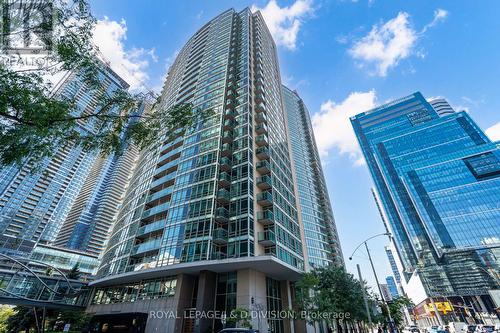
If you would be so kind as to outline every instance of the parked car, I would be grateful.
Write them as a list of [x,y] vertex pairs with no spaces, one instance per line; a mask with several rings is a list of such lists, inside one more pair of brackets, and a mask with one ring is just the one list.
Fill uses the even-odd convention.
[[495,326],[491,325],[483,325],[479,328],[479,332],[482,333],[493,333],[495,330]]

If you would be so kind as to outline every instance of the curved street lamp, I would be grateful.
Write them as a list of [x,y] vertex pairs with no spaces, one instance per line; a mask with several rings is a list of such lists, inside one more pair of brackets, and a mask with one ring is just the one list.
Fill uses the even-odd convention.
[[[382,301],[387,310],[388,316],[390,321],[389,326],[391,327],[393,322],[389,307],[382,292],[382,290],[374,266],[369,249],[367,243],[371,239],[381,236],[388,236],[390,240],[392,235],[388,232],[384,233],[381,233],[370,237],[366,239],[357,246],[354,250],[349,258],[351,261],[353,256],[360,247],[364,244],[366,249],[371,266],[376,282]],[[365,305],[370,325],[371,327],[371,317],[366,296],[363,290],[363,294],[365,297]],[[357,269],[361,284],[362,282],[363,284],[359,264],[357,264]],[[396,331],[398,330],[394,328]]]

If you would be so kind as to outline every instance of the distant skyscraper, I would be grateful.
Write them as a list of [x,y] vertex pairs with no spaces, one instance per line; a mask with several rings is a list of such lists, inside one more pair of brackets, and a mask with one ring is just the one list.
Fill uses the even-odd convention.
[[352,117],[351,121],[372,176],[386,219],[394,237],[394,242],[403,266],[405,282],[418,276],[422,281],[428,295],[432,297],[462,297],[477,296],[488,302],[488,289],[500,287],[493,273],[499,270],[499,258],[494,256],[493,251],[500,246],[500,211],[497,206],[500,201],[500,151],[498,146],[492,143],[465,112],[449,112],[448,104],[433,102],[436,108],[442,108],[439,113],[424,98],[419,92]]
[[434,109],[438,114],[438,115],[442,117],[448,115],[453,114],[455,111],[447,101],[446,99],[442,98],[436,98],[429,101],[429,102]]
[[[73,201],[77,196],[98,156],[98,152],[86,152],[80,147],[70,143],[58,149],[52,157],[43,160],[39,169],[44,171],[32,172],[32,166],[28,163],[21,167],[13,166],[2,169],[0,173],[0,251],[15,254],[29,253],[37,243],[49,243],[54,241],[64,220],[70,211]],[[68,73],[55,92],[56,95],[75,100],[76,104],[74,114],[84,114],[94,112],[98,104],[98,95],[90,90],[76,73]],[[102,72],[103,86],[109,91],[120,89],[127,89],[128,85],[109,68],[105,68]],[[89,122],[80,121],[77,129],[91,134],[95,130]]]
[[393,275],[396,280],[396,282],[401,283],[401,276],[397,266],[395,257],[393,253],[392,254],[392,249],[388,246],[385,247],[386,254],[388,258],[391,268]]
[[[122,202],[138,157],[138,149],[132,145],[125,145],[121,155],[101,156],[95,161],[75,201],[54,242],[56,246],[72,249],[88,253],[95,256],[100,256],[103,252],[111,231],[112,226]],[[137,112],[142,114],[148,103],[144,101]]]
[[[261,14],[246,9],[240,12],[228,10],[206,24],[190,38],[177,57],[170,70],[163,89],[159,106],[167,110],[175,105],[190,104],[196,110],[213,109],[214,115],[183,134],[165,136],[151,147],[142,151],[107,246],[97,278],[92,284],[97,290],[88,311],[96,314],[93,320],[120,320],[121,316],[145,326],[145,332],[195,332],[218,331],[222,326],[220,319],[206,318],[156,319],[146,314],[159,309],[171,309],[181,314],[188,310],[229,312],[236,307],[262,311],[277,311],[291,307],[293,300],[292,282],[299,278],[307,265],[301,218],[297,210],[296,186],[281,81],[275,44]],[[312,223],[322,224],[321,244],[311,244],[321,250],[311,256],[321,264],[331,263],[339,252],[335,234],[324,244],[328,233],[335,231],[329,205],[311,213],[325,213]],[[252,318],[252,326],[263,332],[290,332],[298,322],[276,318],[260,319]],[[325,191],[311,197],[326,206]],[[312,166],[317,181],[323,182],[319,166]],[[324,191],[324,183],[320,183],[312,189]],[[327,254],[328,245],[334,247],[336,254]],[[118,305],[123,315],[113,313]],[[318,163],[315,150],[310,157]]]
[[393,276],[387,276],[386,278],[386,282],[391,295],[393,299],[398,298],[399,296],[398,288],[397,287],[396,282]]
[[311,267],[319,267],[335,263],[342,264],[343,260],[330,202],[316,145],[308,111],[304,103],[297,93],[283,86],[284,105],[286,110],[292,157],[294,164],[297,186],[299,209],[303,225],[307,249],[308,262]]

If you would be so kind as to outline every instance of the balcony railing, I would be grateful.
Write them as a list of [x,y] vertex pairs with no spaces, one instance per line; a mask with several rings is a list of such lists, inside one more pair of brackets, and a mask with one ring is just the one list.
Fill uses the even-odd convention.
[[233,140],[233,136],[232,132],[228,131],[225,131],[222,137],[222,141],[225,143],[229,143]]
[[226,109],[226,113],[225,111],[224,116],[226,119],[234,119],[236,116],[236,112],[231,109]]
[[260,103],[259,103],[255,106],[255,110],[257,113],[261,113],[266,111],[266,107],[264,103],[262,102]]
[[256,135],[255,141],[258,146],[267,146],[269,144],[269,140],[267,136],[268,135],[262,134],[257,136]]
[[270,167],[270,163],[266,160],[261,160],[263,161],[258,161],[256,164],[256,169],[259,173],[263,174],[267,174],[271,171]]
[[276,239],[275,234],[274,232],[270,230],[265,230],[267,231],[259,232],[258,233],[258,242],[263,245],[266,246],[272,246],[276,244]]
[[256,149],[256,154],[259,159],[268,159],[270,156],[269,152],[269,148],[265,146],[264,146]]
[[222,171],[227,171],[231,169],[231,162],[229,158],[227,157],[222,157],[220,160],[220,167]]
[[220,186],[226,187],[230,185],[231,181],[231,177],[227,172],[223,172],[221,173],[220,173],[218,178]]
[[142,215],[142,219],[145,219],[150,217],[154,215],[165,211],[168,210],[170,203],[168,202],[162,204],[144,211]]
[[273,201],[273,197],[271,192],[267,191],[265,192],[264,192],[257,194],[257,201],[259,205],[264,206],[268,206],[272,205]]
[[228,231],[222,228],[218,228],[214,230],[213,235],[213,242],[217,244],[223,244],[227,243],[228,239]]
[[217,201],[223,204],[227,204],[230,200],[230,194],[228,190],[224,189],[219,189],[217,193]]
[[230,155],[232,151],[231,146],[229,143],[226,143],[221,146],[221,154],[222,156],[226,156]]
[[267,122],[267,117],[264,113],[260,113],[255,116],[255,121],[260,124],[261,123]]
[[268,128],[266,124],[262,123],[262,124],[257,125],[255,128],[256,133],[259,134],[267,134],[268,132]]
[[140,227],[137,232],[137,236],[144,236],[156,231],[161,230],[165,227],[165,220],[161,220],[156,222]]
[[223,207],[218,207],[215,212],[215,220],[218,222],[223,223],[227,223],[229,219],[230,213],[229,215],[229,210]]
[[265,176],[259,177],[256,179],[256,183],[259,188],[263,190],[266,190],[271,188],[272,186],[272,180],[270,176],[266,175]]
[[266,210],[257,212],[257,221],[262,224],[264,225],[268,225],[273,223],[274,221],[274,215],[272,211],[273,210]]
[[159,249],[159,248],[161,244],[161,238],[158,238],[151,240],[134,246],[132,250],[132,255],[143,253]]

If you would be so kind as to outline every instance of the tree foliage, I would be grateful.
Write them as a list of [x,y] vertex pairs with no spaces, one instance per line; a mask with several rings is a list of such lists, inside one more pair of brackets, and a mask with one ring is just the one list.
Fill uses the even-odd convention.
[[[367,316],[363,296],[363,288],[368,295],[369,293],[368,289],[359,281],[354,278],[352,274],[347,273],[344,268],[336,266],[327,266],[329,267],[318,268],[311,272],[304,274],[301,280],[298,281],[295,286],[296,296],[296,305],[299,311],[304,311],[310,314],[322,314],[329,313],[331,320],[327,323],[332,326],[348,322],[367,322]],[[310,324],[323,320],[321,316],[317,315],[312,315],[305,319]],[[374,299],[370,297],[369,302],[373,305]],[[373,309],[372,305],[368,308]]]
[[[106,67],[98,50],[92,43],[92,34],[96,21],[92,14],[88,0],[60,0],[54,2],[53,31],[49,41],[53,51],[49,54],[50,64],[42,67],[18,68],[0,61],[0,166],[15,164],[22,165],[28,161],[36,166],[46,157],[52,156],[60,146],[71,145],[81,145],[86,151],[97,150],[103,154],[120,153],[125,144],[130,142],[143,148],[149,145],[164,133],[170,134],[180,127],[190,128],[201,117],[206,118],[212,115],[211,111],[194,110],[190,104],[176,105],[168,109],[162,107],[159,99],[143,93],[131,93],[122,89],[110,90],[105,83],[102,74]],[[81,83],[84,90],[96,97],[92,103],[83,110],[77,104],[77,97],[54,93],[54,85],[45,78],[62,73],[75,75]],[[46,22],[35,23],[27,28],[38,31],[49,28]],[[137,112],[146,98],[153,109],[146,112]],[[25,6],[42,5],[42,2],[25,2]],[[82,130],[82,126],[91,124],[92,130]],[[24,15],[29,15],[35,8],[23,11]],[[20,21],[32,22],[21,17]]]

